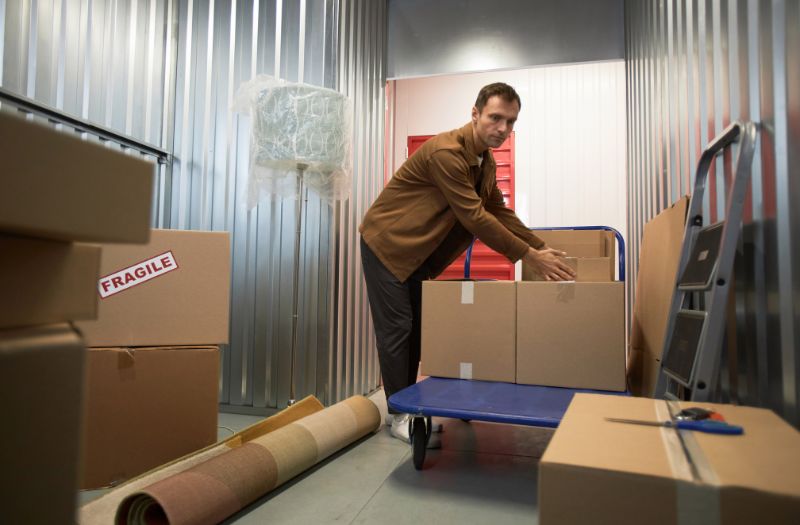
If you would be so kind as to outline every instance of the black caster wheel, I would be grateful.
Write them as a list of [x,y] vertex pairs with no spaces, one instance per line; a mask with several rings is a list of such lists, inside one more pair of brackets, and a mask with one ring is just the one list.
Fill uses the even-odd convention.
[[422,417],[413,417],[410,422],[412,426],[410,433],[411,437],[413,452],[413,461],[416,470],[422,470],[426,453],[427,442],[430,435],[431,424]]

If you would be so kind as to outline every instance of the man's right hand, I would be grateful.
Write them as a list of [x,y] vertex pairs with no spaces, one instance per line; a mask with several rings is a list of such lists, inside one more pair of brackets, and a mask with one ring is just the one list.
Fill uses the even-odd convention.
[[522,260],[548,281],[563,281],[575,279],[575,272],[569,267],[564,259],[566,253],[561,251],[545,247],[540,250],[529,248]]

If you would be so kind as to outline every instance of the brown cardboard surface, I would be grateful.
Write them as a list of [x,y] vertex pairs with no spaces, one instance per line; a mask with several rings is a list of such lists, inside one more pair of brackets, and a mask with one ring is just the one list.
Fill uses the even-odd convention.
[[131,287],[99,300],[98,320],[77,323],[87,342],[87,346],[154,346],[224,344],[228,342],[229,332],[230,272],[230,242],[228,233],[169,230],[153,230],[148,245],[103,245],[103,250],[100,275],[104,277],[161,254],[172,252],[176,266],[174,270]]
[[100,250],[98,246],[37,239],[0,234],[0,328],[26,326],[55,323],[81,319],[95,319],[97,312],[97,300],[96,283],[99,276]]
[[[593,523],[639,524],[644,523],[677,523],[678,506],[704,485],[694,485],[689,474],[685,479],[672,467],[684,457],[670,458],[667,443],[675,431],[661,428],[608,422],[606,416],[657,421],[667,414],[664,400],[584,394],[576,394],[542,458],[539,469],[539,518],[542,525],[584,523],[590,515]],[[796,523],[800,508],[800,433],[769,410],[749,407],[683,402],[680,406],[701,406],[719,411],[730,423],[744,426],[745,434],[741,436],[726,436],[691,432],[690,439],[695,439],[702,458],[718,480],[718,488],[705,487],[718,494],[720,523]]]
[[537,230],[533,232],[539,237],[551,248],[565,251],[568,257],[613,257],[614,253],[613,249],[614,243],[613,234],[600,230]]
[[[614,280],[613,267],[608,257],[584,257],[580,258],[570,257],[565,257],[566,262],[576,273],[575,281],[580,282],[609,282]],[[522,281],[544,281],[543,277],[537,273],[528,265],[523,262],[522,269]]]
[[86,413],[82,488],[97,488],[124,480],[214,443],[217,435],[217,409],[219,370],[219,351],[216,346],[201,347],[92,348],[88,351],[86,381]]
[[640,366],[629,369],[628,375],[631,385],[640,385],[631,392],[637,395],[652,396],[655,388],[655,375],[659,370],[672,294],[675,285],[689,199],[684,196],[645,225],[639,257],[635,303],[632,317],[630,342],[632,356]]
[[631,348],[628,353],[627,373],[629,390],[636,395],[644,395],[649,398],[655,390],[660,370],[660,360],[648,353],[636,348]]
[[3,403],[3,430],[0,434],[0,522],[11,524],[38,523],[57,524],[74,523],[79,472],[80,433],[82,413],[83,375],[86,349],[75,332],[66,323],[29,328],[0,331],[0,397]]
[[0,231],[60,240],[94,242],[147,242],[150,229],[154,164],[138,157],[122,153],[62,131],[4,112],[0,116],[0,156],[3,160],[3,176],[0,180]]
[[[421,373],[425,375],[460,378],[463,365],[472,369],[471,379],[495,381],[513,382],[515,375],[515,283],[510,281],[479,282],[465,281],[425,281],[423,285],[421,338]],[[472,302],[462,302],[466,297],[465,287],[472,287]]]
[[621,391],[625,390],[624,282],[599,283],[553,282],[518,282],[517,287],[517,383]]

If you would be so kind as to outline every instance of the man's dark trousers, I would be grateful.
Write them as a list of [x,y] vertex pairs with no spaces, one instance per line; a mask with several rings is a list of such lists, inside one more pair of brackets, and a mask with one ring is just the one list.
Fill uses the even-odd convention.
[[[377,348],[384,389],[387,399],[396,392],[416,382],[420,358],[420,347],[421,301],[422,281],[428,278],[424,264],[411,275],[406,281],[402,282],[389,271],[361,238],[360,242],[362,263],[376,336]],[[396,412],[390,408],[389,413]]]

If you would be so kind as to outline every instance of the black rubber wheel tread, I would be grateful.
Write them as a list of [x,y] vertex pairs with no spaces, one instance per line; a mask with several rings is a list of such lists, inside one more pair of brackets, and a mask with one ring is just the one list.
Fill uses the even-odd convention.
[[416,470],[422,470],[424,462],[426,451],[428,433],[426,428],[425,419],[421,417],[415,417],[413,420],[412,437],[413,459],[414,465]]

